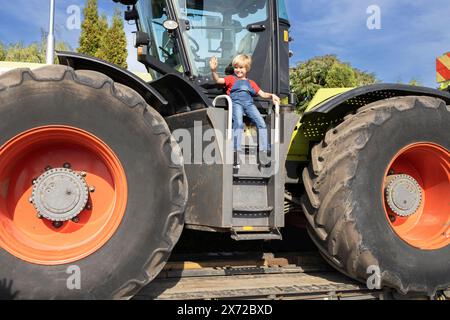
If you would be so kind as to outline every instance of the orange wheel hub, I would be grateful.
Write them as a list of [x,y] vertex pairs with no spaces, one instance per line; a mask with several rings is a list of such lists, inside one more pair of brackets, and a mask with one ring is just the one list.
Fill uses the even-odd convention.
[[386,171],[383,187],[383,202],[387,218],[392,228],[400,238],[412,246],[425,250],[434,250],[442,248],[450,244],[450,152],[443,147],[429,143],[416,143],[403,149],[396,155]]
[[18,135],[0,147],[0,247],[18,258],[32,263],[44,265],[55,265],[69,263],[85,258],[103,246],[113,235],[119,226],[125,213],[127,198],[127,184],[125,172],[117,156],[102,140],[87,132],[76,128],[63,126],[48,126],[33,129]]

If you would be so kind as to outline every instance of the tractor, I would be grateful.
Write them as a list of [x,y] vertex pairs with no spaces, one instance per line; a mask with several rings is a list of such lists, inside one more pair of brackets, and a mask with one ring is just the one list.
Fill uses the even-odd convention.
[[[276,241],[282,238],[281,230],[286,226],[284,203],[286,189],[302,190],[298,196],[309,234],[323,256],[333,267],[352,278],[364,283],[375,274],[381,287],[392,288],[403,294],[419,293],[431,296],[450,285],[450,93],[429,88],[394,84],[377,84],[351,89],[323,89],[302,115],[296,113],[289,81],[290,25],[284,0],[113,0],[126,6],[125,19],[136,24],[135,42],[138,60],[145,66],[152,78],[149,82],[113,64],[77,53],[57,52],[59,64],[35,69],[15,69],[0,75],[0,261],[0,295],[4,298],[35,299],[130,299],[161,272],[184,229],[227,234],[236,241]],[[261,99],[254,99],[267,124],[272,152],[270,165],[261,166],[258,157],[258,137],[251,123],[246,123],[244,163],[238,168],[233,166],[232,119],[233,103],[213,81],[208,61],[216,55],[221,75],[229,74],[232,57],[244,53],[252,56],[254,63],[250,75],[265,91],[275,93],[283,99],[280,105]]]

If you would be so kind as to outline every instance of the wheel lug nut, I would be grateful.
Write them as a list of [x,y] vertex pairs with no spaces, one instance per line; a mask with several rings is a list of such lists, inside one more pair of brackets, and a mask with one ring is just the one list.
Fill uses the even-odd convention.
[[83,171],[79,173],[82,178],[83,176],[83,178],[87,176],[87,173]]
[[71,164],[69,163],[64,163],[63,166],[65,169],[70,169],[71,168]]
[[86,203],[85,209],[87,210],[91,210],[92,208],[92,206],[89,202],[87,205]]
[[59,221],[55,221],[52,223],[53,227],[58,228],[62,227],[63,223],[64,222]]
[[392,215],[393,216],[389,216],[389,218],[391,222],[395,222],[396,221],[396,217]]
[[37,180],[38,179],[34,178],[32,180],[32,185],[36,184]]
[[43,219],[43,216],[39,214],[36,214],[36,217],[39,219]]
[[30,197],[29,199],[29,203],[33,203],[34,200],[33,197]]
[[52,169],[53,168],[49,165],[45,167],[45,171],[48,171]]
[[91,186],[90,185],[89,190],[91,193],[95,192],[95,186]]
[[72,221],[75,223],[79,223],[80,219],[78,216],[73,218],[72,217]]
[[389,169],[388,175],[395,175],[395,172],[392,168],[390,171]]

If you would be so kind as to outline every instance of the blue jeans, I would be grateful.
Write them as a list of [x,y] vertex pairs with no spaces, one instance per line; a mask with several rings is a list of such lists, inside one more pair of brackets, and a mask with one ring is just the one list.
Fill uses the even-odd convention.
[[244,118],[244,113],[255,123],[258,129],[259,139],[259,147],[260,151],[268,151],[269,148],[268,143],[268,139],[267,126],[257,107],[253,104],[251,104],[244,106],[241,104],[233,102],[233,124],[234,146],[235,151],[242,151],[242,139],[244,127],[243,116]]

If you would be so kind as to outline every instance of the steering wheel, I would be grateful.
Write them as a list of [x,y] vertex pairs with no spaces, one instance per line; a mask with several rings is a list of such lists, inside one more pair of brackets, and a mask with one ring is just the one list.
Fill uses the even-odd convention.
[[159,48],[166,56],[166,58],[168,58],[173,54],[168,51],[168,50],[161,46],[159,46]]
[[200,51],[200,46],[196,40],[192,37],[188,35],[188,39],[190,40],[190,46],[193,51],[193,53],[196,53]]

